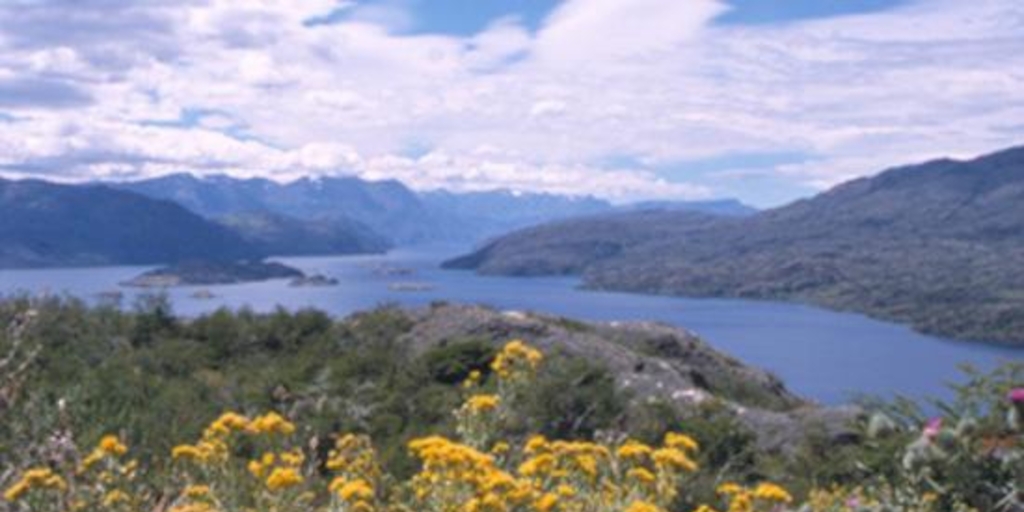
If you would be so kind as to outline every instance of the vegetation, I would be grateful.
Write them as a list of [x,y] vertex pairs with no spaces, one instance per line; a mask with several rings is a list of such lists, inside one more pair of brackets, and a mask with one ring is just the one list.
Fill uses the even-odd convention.
[[554,351],[544,354],[523,342],[500,343],[470,336],[413,351],[402,340],[414,326],[409,316],[387,307],[338,322],[316,311],[262,315],[221,311],[187,322],[176,318],[163,298],[153,297],[128,314],[111,308],[88,308],[74,301],[17,299],[0,303],[0,417],[0,486],[5,498],[0,510],[25,511],[89,510],[260,511],[324,510],[609,511],[650,512],[664,511],[1020,511],[1024,480],[1023,365],[1009,366],[989,375],[972,372],[953,403],[940,404],[941,418],[927,420],[912,404],[879,404],[856,442],[827,445],[811,436],[790,454],[764,453],[720,401],[712,400],[688,411],[660,401],[634,401],[618,387],[608,368]]
[[877,317],[910,323],[920,331],[969,340],[1024,344],[1024,275],[1017,271],[1024,263],[1024,148],[1016,148],[964,162],[944,160],[887,171],[875,177],[848,182],[816,197],[743,218],[727,218],[672,211],[627,213],[571,220],[523,230],[496,240],[472,254],[445,263],[448,267],[511,275],[582,274],[588,287],[665,294],[805,301],[837,309],[863,312]]

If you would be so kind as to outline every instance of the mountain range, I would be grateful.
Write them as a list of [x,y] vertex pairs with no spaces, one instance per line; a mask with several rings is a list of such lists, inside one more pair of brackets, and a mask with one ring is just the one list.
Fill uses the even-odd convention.
[[[434,242],[475,242],[528,225],[563,218],[627,208],[594,198],[501,191],[458,193],[445,191],[415,192],[398,181],[368,181],[352,177],[307,178],[285,183],[262,179],[239,179],[221,175],[200,178],[189,174],[174,174],[141,181],[66,185],[36,180],[0,181],[0,267],[20,267],[174,263],[192,259],[213,260],[256,259],[268,256],[320,255],[383,252],[395,246]],[[658,208],[744,208],[736,203],[716,202],[658,204]]]
[[102,186],[74,186],[54,184],[36,180],[16,181],[0,180],[0,267],[78,266],[113,264],[146,264],[189,259],[242,259],[259,256],[259,249],[228,228],[203,218],[173,202],[156,200]]
[[220,175],[202,177],[181,173],[146,180],[109,185],[155,198],[172,200],[208,218],[220,219],[257,214],[325,224],[338,223],[352,227],[362,227],[366,233],[376,233],[395,246],[436,242],[473,243],[520,228],[553,220],[626,209],[671,209],[694,210],[735,215],[749,214],[753,209],[734,200],[644,203],[620,206],[589,196],[571,196],[541,193],[521,193],[503,190],[458,193],[445,190],[416,192],[396,180],[368,181],[353,177],[304,178],[284,184],[261,178],[243,179]]
[[490,274],[525,275],[580,274],[590,288],[693,296],[728,297],[800,301],[909,323],[920,331],[957,338],[1024,345],[1024,194],[1024,146],[965,161],[945,159],[891,169],[874,176],[851,181],[811,198],[749,216],[729,217],[665,210],[606,214],[558,222],[522,230],[490,242],[472,253],[445,263],[447,268],[464,268]]

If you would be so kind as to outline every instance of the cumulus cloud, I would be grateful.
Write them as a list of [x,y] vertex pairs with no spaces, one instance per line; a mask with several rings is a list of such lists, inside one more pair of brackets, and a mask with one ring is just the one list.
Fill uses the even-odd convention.
[[[716,0],[564,0],[535,31],[510,18],[496,20],[478,34],[461,36],[404,31],[415,22],[395,2],[373,10],[358,2],[330,0],[175,0],[129,1],[13,0],[0,5],[0,133],[0,168],[10,173],[78,179],[138,177],[185,170],[287,179],[305,175],[344,173],[372,179],[397,178],[417,188],[489,189],[496,188],[594,194],[616,199],[716,196],[714,177],[687,175],[685,163],[743,153],[787,152],[808,155],[805,160],[758,169],[786,181],[820,188],[891,165],[943,155],[966,156],[1020,142],[1024,105],[1024,29],[1024,6],[1015,0],[922,0],[883,12],[756,27],[714,25],[713,19],[727,7]],[[189,123],[180,122],[186,112],[204,112]],[[670,180],[654,170],[673,168]]]

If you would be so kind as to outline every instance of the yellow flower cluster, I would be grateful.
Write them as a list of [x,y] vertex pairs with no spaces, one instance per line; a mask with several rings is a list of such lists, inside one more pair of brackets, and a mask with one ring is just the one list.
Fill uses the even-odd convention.
[[474,387],[479,386],[482,380],[482,373],[478,370],[472,370],[467,377],[463,382],[463,388],[470,389]]
[[538,350],[531,347],[520,340],[513,340],[505,345],[503,349],[491,363],[491,368],[500,378],[510,380],[519,380],[527,378],[534,374],[543,360],[543,354]]
[[[235,412],[226,412],[209,425],[198,442],[192,445],[185,444],[174,447],[171,454],[173,459],[192,462],[192,468],[203,468],[199,482],[190,478],[178,501],[170,508],[171,512],[210,512],[243,504],[246,509],[251,501],[273,503],[279,500],[278,495],[297,496],[290,492],[306,483],[303,468],[307,458],[301,449],[285,449],[285,439],[296,430],[295,425],[276,412],[271,412],[251,419]],[[248,449],[264,444],[270,448],[254,459],[239,465],[232,456],[240,450],[232,448],[240,436],[249,438],[244,445]],[[221,480],[229,485],[213,486],[209,480]],[[244,479],[246,473],[255,480]],[[220,506],[225,502],[233,504]]]
[[186,444],[178,445],[172,449],[172,458],[176,460],[189,460],[201,464],[213,464],[227,461],[229,453],[229,439],[232,434],[239,433],[253,435],[289,435],[295,431],[295,425],[277,413],[271,412],[251,420],[247,417],[238,413],[229,411],[224,413],[206,428],[200,441],[192,445]]
[[299,470],[305,461],[305,457],[301,450],[295,450],[277,453],[271,452],[266,452],[260,458],[250,461],[247,466],[249,473],[257,479],[264,480],[267,488],[271,491],[278,491],[297,486],[304,481]]
[[466,402],[465,407],[470,411],[477,414],[495,410],[500,405],[500,398],[498,395],[490,394],[480,394],[471,396]]
[[347,434],[338,438],[326,461],[326,467],[336,474],[328,488],[332,495],[332,499],[345,505],[347,509],[353,512],[367,512],[375,509],[376,499],[376,486],[382,476],[382,471],[377,460],[376,453],[369,438],[364,435]]
[[[138,464],[133,460],[125,462],[120,459],[128,452],[128,448],[117,436],[107,435],[102,438],[97,445],[76,467],[66,468],[67,480],[53,468],[37,468],[26,471],[17,482],[8,488],[3,495],[6,500],[13,502],[31,496],[45,497],[56,503],[63,503],[66,509],[74,511],[98,508],[107,511],[130,508],[136,503],[128,489],[136,475]],[[49,494],[32,494],[32,490],[49,491]]]
[[[666,512],[675,500],[687,475],[697,470],[698,442],[682,433],[667,433],[660,444],[652,446],[631,438],[617,443],[553,440],[538,435],[521,440],[502,440],[498,427],[516,402],[515,390],[537,371],[543,359],[542,353],[518,340],[507,344],[491,365],[498,379],[496,394],[473,392],[455,412],[461,437],[455,440],[440,435],[414,439],[407,445],[411,455],[421,463],[418,473],[403,483],[384,473],[369,436],[350,434],[339,436],[325,459],[316,458],[317,444],[311,441],[309,460],[302,448],[289,448],[296,425],[274,412],[251,418],[228,411],[209,424],[196,444],[177,445],[171,452],[173,460],[189,463],[176,466],[183,486],[174,501],[159,508],[171,512],[269,511],[366,512],[384,511],[461,512]],[[129,450],[116,436],[105,436],[82,463],[70,486],[60,475],[45,467],[28,471],[3,496],[13,502],[37,489],[50,489],[71,495],[82,477],[98,474],[92,497],[75,510],[145,510],[140,493],[132,494],[120,477],[134,471],[134,462],[123,464],[119,461]],[[734,484],[721,485],[717,491],[726,499],[728,512],[778,511],[793,500],[784,489],[768,482],[749,488]],[[468,389],[481,385],[480,373],[470,375]],[[330,474],[329,484],[318,478],[314,466]],[[705,505],[696,512],[716,512]]]
[[[697,443],[683,434],[670,433],[662,447],[655,448],[634,440],[627,440],[613,451],[604,445],[589,442],[549,441],[538,435],[527,441],[523,451],[529,457],[519,465],[518,474],[532,479],[534,485],[549,491],[556,491],[562,498],[563,509],[570,510],[622,510],[636,505],[639,510],[649,505],[658,509],[668,506],[675,497],[682,475],[697,470],[697,465],[690,456],[697,450]],[[571,494],[563,491],[572,488]]]
[[228,411],[223,414],[208,426],[203,437],[220,437],[227,436],[234,432],[246,431],[249,428],[250,420],[244,416],[235,412]]
[[252,434],[259,434],[270,435],[277,434],[287,436],[295,432],[295,425],[287,420],[277,413],[271,411],[270,413],[257,417],[250,422],[246,427],[246,431]]
[[289,467],[274,467],[271,471],[269,475],[266,479],[266,485],[269,490],[274,492],[292,488],[301,484],[304,480],[300,473],[295,468]]
[[[716,492],[728,501],[728,512],[753,512],[761,510],[758,506],[762,505],[772,510],[778,509],[775,505],[792,503],[792,497],[784,488],[769,482],[763,482],[752,488],[730,482],[720,485]],[[707,511],[714,511],[708,507]]]
[[87,471],[101,461],[107,458],[117,458],[126,454],[128,450],[126,445],[122,443],[118,437],[113,435],[108,435],[103,437],[93,451],[83,459],[79,469],[79,474]]
[[410,452],[422,461],[422,470],[410,481],[416,502],[433,510],[444,508],[442,504],[459,507],[467,512],[480,512],[485,511],[498,512],[526,504],[535,498],[535,493],[527,481],[519,480],[497,466],[494,455],[483,453],[473,448],[439,436],[416,439],[409,443]]
[[130,496],[125,492],[118,489],[114,489],[105,494],[102,500],[102,504],[104,508],[109,509],[121,505],[128,504],[131,500]]
[[4,492],[4,499],[10,502],[17,501],[33,490],[50,490],[63,491],[67,490],[67,484],[64,478],[54,472],[49,468],[37,468],[26,471],[20,479]]

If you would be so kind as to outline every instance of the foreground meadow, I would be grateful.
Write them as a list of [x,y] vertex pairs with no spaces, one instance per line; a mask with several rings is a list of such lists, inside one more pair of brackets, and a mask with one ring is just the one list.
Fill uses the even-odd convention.
[[[0,510],[50,512],[62,511],[283,512],[288,511],[577,512],[856,512],[1024,511],[1024,389],[1020,388],[1022,367],[1010,365],[989,375],[973,373],[954,403],[939,406],[940,415],[924,420],[907,404],[878,404],[859,426],[864,436],[849,446],[808,445],[794,455],[760,455],[735,424],[716,418],[712,405],[689,417],[650,414],[657,421],[632,423],[632,429],[603,418],[614,399],[596,371],[583,371],[516,339],[491,352],[473,343],[428,356],[451,401],[434,396],[429,409],[451,404],[440,416],[398,431],[385,420],[339,424],[341,416],[374,417],[359,404],[347,403],[334,410],[339,419],[316,425],[303,424],[301,418],[319,418],[303,408],[276,409],[259,404],[206,416],[206,424],[189,435],[176,436],[174,426],[153,424],[153,405],[171,407],[166,389],[150,389],[150,402],[130,406],[147,412],[144,417],[104,403],[102,394],[85,398],[92,412],[85,419],[64,396],[33,394],[33,366],[52,363],[25,332],[34,319],[23,315],[9,324],[0,361],[0,413],[4,414],[0,477],[4,497]],[[274,339],[287,344],[286,332],[317,332],[320,317],[283,315]],[[538,413],[538,401],[557,401],[557,394],[582,389],[589,393],[571,407]],[[361,327],[387,340],[393,317],[364,317]],[[381,377],[393,388],[406,389],[404,400],[426,400],[401,382],[403,368]],[[171,320],[152,313],[136,327],[154,337]],[[221,316],[219,328],[226,338],[244,321]],[[363,358],[355,371],[368,372],[357,382],[380,384]],[[326,408],[330,395],[301,402],[306,409]],[[108,312],[107,322],[125,319]],[[270,389],[269,394],[283,395],[288,390]],[[133,427],[118,428],[119,418]]]

